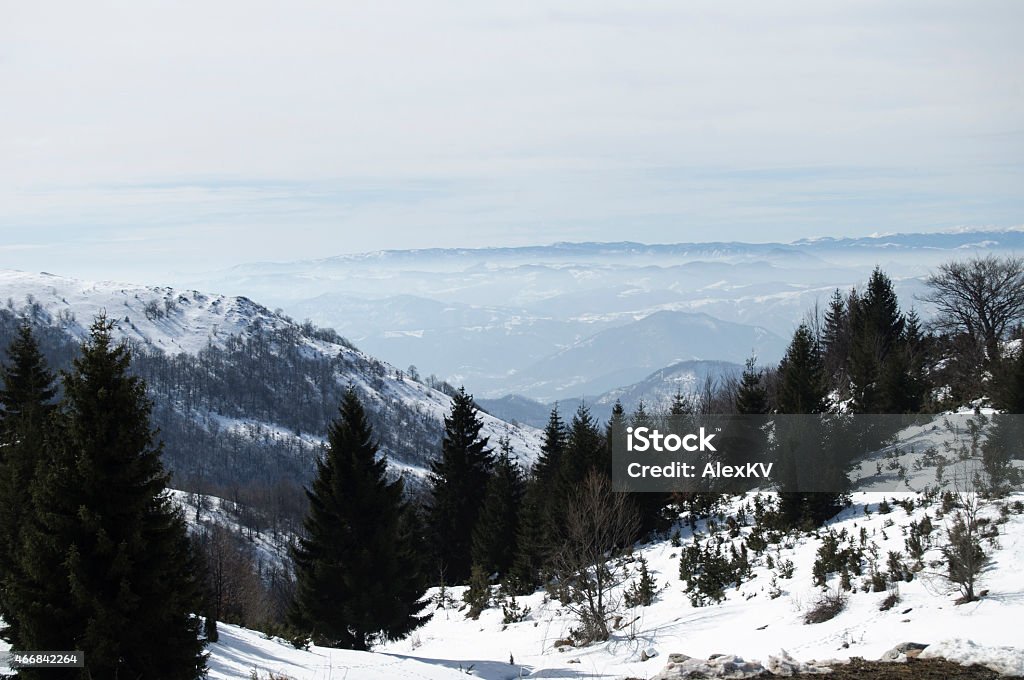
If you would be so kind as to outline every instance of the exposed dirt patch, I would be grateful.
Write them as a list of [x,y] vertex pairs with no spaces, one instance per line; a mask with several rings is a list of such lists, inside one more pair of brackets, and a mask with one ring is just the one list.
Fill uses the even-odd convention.
[[1000,679],[1005,680],[1010,676],[1003,676],[985,667],[976,665],[964,666],[941,659],[910,659],[904,663],[870,661],[854,658],[847,664],[833,666],[833,673],[825,675],[798,675],[792,677],[807,678],[816,678],[820,680],[860,680],[864,678],[875,680],[991,680]]

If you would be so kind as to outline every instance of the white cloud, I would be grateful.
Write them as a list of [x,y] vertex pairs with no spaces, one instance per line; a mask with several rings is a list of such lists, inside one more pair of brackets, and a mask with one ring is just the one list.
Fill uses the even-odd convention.
[[[1024,6],[1017,2],[862,1],[741,3],[714,1],[609,3],[604,1],[507,3],[409,2],[295,2],[9,3],[0,30],[0,230],[30,229],[67,241],[75,228],[95,242],[109,228],[166,228],[163,250],[187,259],[197,233],[230,244],[241,225],[252,224],[254,238],[230,257],[270,257],[302,248],[280,242],[280,231],[305,227],[311,252],[464,242],[614,237],[632,223],[646,240],[668,240],[683,223],[731,238],[750,238],[772,225],[785,237],[817,234],[824,224],[847,230],[1021,220],[1020,170],[1024,163],[1024,48],[1018,38]],[[845,168],[847,175],[790,177],[790,169]],[[896,189],[912,198],[891,211],[883,208]],[[735,170],[777,171],[765,177],[727,177]],[[845,209],[836,206],[836,192],[851,200]],[[365,201],[367,186],[384,198]],[[428,188],[410,197],[411,184]],[[882,169],[875,180],[863,170]]]

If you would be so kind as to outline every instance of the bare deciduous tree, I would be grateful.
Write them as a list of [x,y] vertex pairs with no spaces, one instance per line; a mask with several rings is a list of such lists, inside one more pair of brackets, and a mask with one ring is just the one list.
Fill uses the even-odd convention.
[[579,618],[580,628],[574,633],[577,640],[583,644],[609,639],[611,623],[621,599],[620,588],[626,578],[626,569],[615,562],[616,555],[627,547],[636,530],[638,520],[636,512],[626,493],[613,493],[609,479],[597,472],[591,470],[569,504],[565,519],[564,542],[553,558],[554,571],[567,596],[566,607]]
[[1000,258],[992,255],[969,260],[951,262],[940,265],[937,271],[925,280],[931,290],[921,299],[934,305],[937,312],[935,323],[940,330],[965,333],[986,349],[988,362],[999,361],[999,343],[1014,323],[1024,318],[1024,257]]

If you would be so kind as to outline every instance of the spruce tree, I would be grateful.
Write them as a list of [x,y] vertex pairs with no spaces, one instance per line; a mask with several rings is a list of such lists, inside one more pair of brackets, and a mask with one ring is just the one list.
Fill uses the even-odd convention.
[[386,459],[378,458],[372,430],[356,392],[350,386],[343,398],[338,419],[329,426],[327,452],[317,463],[317,475],[307,494],[310,505],[304,525],[306,534],[293,551],[296,576],[296,592],[288,620],[300,633],[308,634],[316,644],[367,651],[374,640],[391,640],[401,638],[430,617],[419,614],[427,604],[422,598],[427,584],[412,534],[412,512],[403,497],[403,479],[388,481]]
[[448,584],[464,583],[470,577],[472,536],[483,502],[493,465],[493,454],[487,446],[488,438],[480,435],[482,424],[472,397],[461,387],[452,400],[452,410],[446,418],[441,457],[431,463],[431,476],[429,530],[438,561]]
[[[735,408],[738,415],[743,417],[730,419],[724,433],[719,436],[721,452],[718,457],[724,465],[741,465],[751,462],[762,462],[766,449],[766,436],[762,428],[764,419],[756,417],[766,415],[770,406],[767,389],[764,384],[764,372],[756,367],[756,358],[752,356],[746,362],[735,397]],[[744,478],[727,480],[723,486],[723,491],[736,492],[743,492],[753,487],[756,481]]]
[[1018,488],[1024,478],[1019,469],[1013,466],[1012,461],[1020,456],[1021,443],[1024,439],[1024,375],[1024,348],[1019,348],[1015,357],[1005,357],[993,364],[997,369],[992,382],[994,393],[994,405],[1004,412],[993,416],[987,440],[983,447],[982,463],[988,476],[988,491],[994,495],[1000,495],[1013,488]]
[[474,565],[479,565],[486,574],[503,578],[508,574],[517,553],[517,535],[520,511],[525,491],[525,480],[517,462],[512,456],[511,442],[507,436],[499,439],[499,449],[494,468],[494,473],[488,483],[485,499],[473,533],[472,557]]
[[844,394],[846,390],[846,370],[850,349],[850,316],[847,301],[838,288],[834,292],[825,314],[824,325],[822,332],[822,347],[824,367],[829,386]]
[[[19,563],[25,575],[10,604],[19,611],[15,650],[84,650],[88,669],[70,671],[64,677],[124,677],[197,678],[204,672],[205,660],[199,638],[200,578],[183,519],[166,492],[167,478],[150,423],[151,406],[142,381],[129,375],[130,353],[125,343],[116,344],[111,337],[112,324],[102,317],[97,320],[71,371],[63,376],[64,396],[46,456],[31,484],[31,518],[24,527]],[[22,670],[25,677],[53,677],[47,670]]]
[[756,357],[751,357],[747,359],[735,400],[736,412],[741,415],[760,415],[767,414],[769,410],[768,393],[764,383],[764,372],[756,368]]
[[8,588],[15,588],[22,577],[17,561],[20,550],[22,528],[30,517],[31,501],[30,489],[36,468],[42,456],[46,428],[53,409],[52,401],[56,393],[53,375],[48,369],[29,326],[22,325],[8,350],[9,363],[0,369],[0,514],[0,615],[7,626],[0,634],[11,640],[17,639],[17,611],[8,604]]
[[608,453],[605,439],[586,405],[581,403],[569,424],[566,434],[565,447],[560,459],[559,469],[547,503],[548,538],[552,547],[560,546],[564,541],[565,521],[569,503],[590,471],[595,470],[604,478],[610,479],[611,462]]
[[511,592],[521,595],[531,593],[542,581],[541,576],[551,547],[547,538],[547,517],[541,511],[543,497],[539,491],[536,479],[531,476],[526,483],[523,501],[520,510],[516,538],[517,549],[506,585]]
[[555,501],[558,505],[555,510],[555,522],[561,522],[564,515],[565,502],[578,490],[579,486],[591,470],[595,470],[610,478],[610,456],[607,455],[606,442],[588,408],[585,404],[581,403],[568,426],[565,449],[561,459],[555,491]]
[[565,448],[567,435],[565,424],[561,418],[556,404],[552,409],[544,431],[540,455],[533,467],[527,483],[517,535],[517,552],[512,569],[513,591],[519,594],[527,594],[541,582],[541,574],[548,556],[555,544],[553,520],[556,497],[555,490],[559,478],[561,461]]
[[[853,398],[853,410],[859,413],[884,413],[887,399],[880,383],[886,361],[900,342],[906,321],[901,313],[891,280],[877,266],[870,277],[866,292],[859,302],[851,319],[852,335],[849,368]],[[898,366],[893,371],[901,371],[904,367]]]
[[[667,528],[668,521],[661,512],[671,499],[667,492],[649,492],[630,493],[637,515],[637,535],[632,538],[638,539],[646,536],[656,530]],[[608,447],[615,445],[625,448],[625,426],[624,409],[617,400],[607,428],[606,439]],[[628,424],[635,429],[642,427],[654,428],[654,419],[647,411],[644,403],[641,399]],[[613,442],[613,432],[618,433],[619,442]]]
[[[798,477],[808,473],[804,468],[808,461],[793,459],[789,454],[790,449],[806,452],[813,441],[821,443],[822,429],[808,421],[801,419],[778,424],[787,426],[786,434],[778,433],[776,445],[778,449],[779,510],[783,523],[788,526],[796,526],[802,523],[819,524],[840,508],[842,493],[806,492],[799,489]],[[806,324],[800,324],[779,367],[778,411],[783,414],[819,414],[825,411],[826,399],[822,360],[817,340]],[[834,462],[828,450],[814,463],[820,468],[813,473],[832,478]]]
[[566,443],[567,436],[566,427],[559,413],[557,402],[553,407],[543,434],[541,450],[533,469],[533,475],[542,487],[549,490],[557,477]]
[[779,366],[779,393],[777,398],[780,413],[793,414],[805,414],[820,413],[824,410],[826,397],[822,363],[817,341],[806,324],[801,324],[795,333]]

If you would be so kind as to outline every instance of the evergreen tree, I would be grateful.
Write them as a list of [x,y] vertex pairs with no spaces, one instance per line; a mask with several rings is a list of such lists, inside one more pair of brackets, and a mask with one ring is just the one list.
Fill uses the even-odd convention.
[[[887,359],[902,337],[906,318],[899,311],[898,301],[889,278],[877,266],[870,277],[865,295],[861,298],[851,319],[852,335],[849,367],[853,396],[853,409],[859,413],[883,413],[886,405],[886,397],[879,382]],[[899,371],[900,367],[893,369]]]
[[403,498],[403,480],[387,481],[386,459],[377,457],[378,449],[362,406],[353,388],[349,388],[341,403],[339,418],[329,427],[327,452],[317,463],[317,475],[307,494],[310,504],[305,524],[306,534],[293,551],[296,575],[296,595],[288,617],[298,631],[309,634],[315,643],[330,646],[366,650],[375,639],[397,640],[430,618],[419,614],[427,603],[421,599],[427,584],[415,549],[411,510]]
[[513,590],[520,594],[527,594],[541,582],[540,575],[549,554],[555,543],[555,507],[557,498],[555,492],[559,480],[561,464],[567,438],[566,427],[559,414],[557,403],[553,408],[544,432],[540,455],[532,470],[528,481],[522,506],[517,534],[517,551],[512,570]]
[[829,386],[837,390],[841,395],[845,393],[847,379],[846,372],[850,349],[850,314],[847,302],[838,288],[834,292],[825,314],[824,325],[822,332],[822,348],[824,369]]
[[517,553],[517,533],[520,511],[525,492],[525,480],[517,462],[512,457],[512,446],[507,436],[499,440],[499,451],[495,464],[494,473],[488,483],[484,503],[474,529],[472,552],[473,564],[483,567],[485,574],[503,577],[509,572]]
[[[657,530],[666,529],[669,523],[662,511],[670,501],[670,493],[649,491],[632,493],[630,495],[637,514],[637,534],[634,539],[642,538]],[[606,439],[608,448],[616,445],[625,450],[625,429],[626,425],[623,408],[617,400],[607,428]],[[654,428],[655,424],[653,418],[647,411],[644,403],[641,399],[628,424],[635,429],[642,427]],[[619,441],[613,443],[613,432],[617,433]]]
[[[201,606],[199,575],[183,519],[165,492],[167,480],[150,424],[151,407],[142,380],[128,375],[130,355],[126,344],[115,344],[111,337],[112,322],[98,318],[70,373],[63,375],[64,397],[47,455],[31,484],[31,518],[24,527],[20,560],[26,578],[13,591],[11,605],[19,612],[15,650],[83,649],[89,669],[69,671],[64,677],[124,677],[197,678],[203,673],[205,664],[197,614]],[[20,673],[28,677],[54,677],[51,671],[26,669]]]
[[0,509],[0,615],[7,626],[0,634],[16,640],[17,612],[8,605],[6,594],[8,588],[17,588],[16,583],[21,577],[17,562],[21,541],[21,529],[27,522],[31,505],[30,487],[44,446],[45,429],[53,409],[52,401],[56,393],[53,375],[49,371],[29,326],[22,325],[8,350],[9,364],[0,368]]
[[565,444],[556,478],[545,504],[547,513],[547,540],[550,548],[554,548],[563,544],[566,514],[570,500],[578,490],[580,485],[591,470],[596,470],[606,479],[610,479],[611,462],[607,450],[606,441],[600,432],[598,423],[594,420],[585,404],[581,403],[573,417],[567,429]]
[[692,399],[687,398],[679,389],[673,396],[670,406],[669,414],[673,416],[691,415],[694,411]]
[[[767,389],[764,384],[764,372],[756,368],[756,357],[750,357],[746,362],[734,400],[735,410],[740,417],[728,418],[725,423],[724,432],[719,436],[720,448],[718,458],[724,465],[743,465],[750,462],[763,462],[766,449],[766,436],[763,430],[764,419],[756,417],[766,415],[769,407]],[[755,485],[755,481],[744,478],[723,480],[721,487],[722,491],[733,493],[741,493]]]
[[1018,348],[1015,356],[1005,358],[1001,361],[993,378],[993,395],[994,405],[1008,414],[1024,414],[1024,343]]
[[823,378],[823,368],[817,341],[806,324],[801,324],[795,333],[779,366],[779,393],[777,399],[780,413],[797,414],[821,413],[825,407],[825,386]]
[[[817,525],[833,514],[840,506],[842,493],[808,493],[799,489],[798,477],[807,474],[805,457],[811,442],[821,443],[822,429],[803,418],[779,423],[776,443],[780,486],[779,497],[779,510],[783,523],[788,526],[795,526],[807,522]],[[825,409],[825,388],[821,357],[817,341],[806,324],[800,324],[779,367],[780,379],[778,401],[780,414],[821,414]],[[833,477],[833,461],[830,455],[822,455],[815,463],[819,468],[813,474]],[[793,458],[793,450],[802,452]]]
[[[600,433],[597,422],[593,419],[587,406],[581,403],[573,417],[568,428],[565,450],[561,458],[558,481],[555,490],[557,499],[563,501],[571,497],[591,469],[596,470],[610,479],[610,459],[607,455],[605,438]],[[560,522],[561,513],[557,513]]]
[[756,368],[756,357],[751,357],[747,359],[735,400],[736,412],[741,415],[758,415],[767,414],[769,410],[768,401],[768,393],[764,383],[764,373]]
[[532,477],[527,480],[516,535],[516,545],[517,549],[506,585],[510,591],[516,594],[529,594],[541,583],[541,574],[551,547],[547,537],[547,516],[541,513],[544,498],[539,490],[536,478]]
[[461,387],[452,400],[452,410],[446,418],[441,457],[431,463],[431,499],[429,527],[435,551],[448,584],[464,583],[470,575],[472,536],[484,499],[493,464],[493,454],[487,447],[488,439],[480,436],[482,424],[472,397]]
[[983,447],[982,462],[988,476],[988,491],[994,495],[999,495],[1020,484],[1022,480],[1020,470],[1012,465],[1013,459],[1021,457],[1021,443],[1024,439],[1024,409],[1024,348],[1019,348],[1015,357],[1005,357],[994,365],[999,368],[993,377],[994,403],[1003,413],[994,415],[988,437]]
[[560,416],[556,402],[549,416],[549,420],[544,431],[541,452],[533,468],[533,475],[544,489],[550,489],[560,468],[562,455],[565,449],[567,434],[565,425]]
[[896,414],[910,414],[920,412],[924,406],[928,389],[928,380],[926,372],[926,355],[925,338],[917,314],[912,310],[907,316],[903,330],[896,344],[891,349],[883,362],[878,381],[878,399],[880,410],[885,413]]

